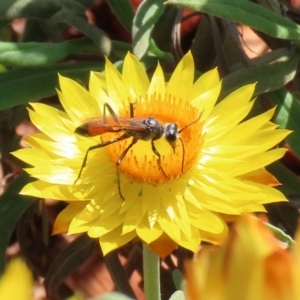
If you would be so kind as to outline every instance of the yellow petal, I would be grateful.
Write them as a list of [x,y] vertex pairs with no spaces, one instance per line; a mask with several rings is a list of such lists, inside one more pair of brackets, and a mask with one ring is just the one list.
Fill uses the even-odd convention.
[[165,83],[163,71],[159,63],[158,63],[154,73],[151,79],[151,81],[148,90],[148,94],[147,92],[148,99],[151,99],[151,97],[159,98],[163,99],[165,95]]
[[104,255],[131,242],[134,238],[136,236],[135,232],[128,233],[124,235],[121,235],[121,228],[118,228],[101,237],[99,240],[102,251]]
[[15,258],[8,265],[5,271],[0,280],[0,299],[15,300],[31,300],[33,295],[33,277],[29,269],[24,261],[19,258]]
[[182,59],[177,66],[172,75],[166,87],[166,95],[174,95],[179,99],[189,99],[193,84],[194,76],[194,65],[193,58],[191,52],[188,52]]
[[146,98],[146,93],[148,89],[149,85],[149,80],[144,68],[142,66],[138,59],[130,53],[128,53],[125,58],[122,73],[123,80],[127,87],[127,90],[130,91],[132,99]]
[[160,256],[161,258],[165,258],[167,256],[177,248],[177,244],[164,233],[160,236],[160,237],[151,243],[149,244],[149,248],[154,252]]
[[69,226],[72,220],[86,205],[86,203],[78,202],[74,202],[70,204],[65,208],[65,209],[60,212],[55,221],[53,227],[52,234],[57,234],[65,232],[68,232]]
[[[126,108],[129,104],[130,102],[134,102],[136,101],[132,101],[130,92],[127,87],[123,80],[123,78],[121,75],[114,66],[107,58],[106,60],[105,70],[106,76],[107,88],[109,97],[111,102],[114,103],[118,107],[124,107]],[[115,112],[118,113],[118,111]]]
[[[93,116],[97,116],[101,115],[101,110],[98,104],[88,91],[82,86],[76,82],[68,78],[59,75],[59,82],[61,91],[57,91],[60,101],[68,115],[73,121],[76,127],[82,124],[84,120]],[[84,99],[84,101],[81,100]]]
[[201,75],[198,79],[194,84],[192,88],[191,97],[190,95],[191,100],[195,99],[200,95],[204,94],[214,88],[218,85],[220,85],[220,79],[219,74],[217,68],[215,68]]

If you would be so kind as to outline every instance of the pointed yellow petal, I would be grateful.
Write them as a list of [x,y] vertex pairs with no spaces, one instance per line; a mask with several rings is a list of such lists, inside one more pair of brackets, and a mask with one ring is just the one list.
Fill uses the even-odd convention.
[[[121,75],[112,63],[107,59],[106,58],[105,72],[106,76],[107,88],[109,97],[111,102],[115,104],[117,107],[121,108],[129,106],[130,101],[131,102],[136,102],[131,99],[131,94],[123,80],[123,78]],[[115,112],[118,113],[118,111]]]
[[33,296],[33,277],[31,272],[24,261],[19,258],[16,258],[9,263],[5,271],[0,280],[0,299],[15,300],[31,300]]
[[123,80],[127,87],[127,90],[130,91],[130,92],[132,99],[146,98],[146,94],[149,86],[149,79],[144,69],[138,59],[130,53],[128,53],[125,58],[122,73]]
[[[91,72],[89,83],[89,91],[92,96],[97,102],[101,110],[101,115],[99,115],[100,117],[103,113],[103,108],[105,103],[109,103],[113,109],[114,110],[116,110],[115,104],[112,102],[108,95],[106,84],[106,78],[104,74],[95,72]],[[97,115],[94,116],[97,117]]]
[[177,99],[189,99],[193,84],[194,78],[194,65],[193,58],[191,52],[188,52],[181,60],[174,71],[168,83],[167,84],[166,91],[166,95],[171,95],[176,96]]
[[60,101],[68,115],[72,119],[76,126],[81,125],[85,119],[95,116],[101,115],[101,110],[98,104],[88,91],[82,86],[76,82],[68,78],[59,75],[59,79],[60,87],[61,91],[57,91]]
[[150,244],[149,243],[149,248],[154,252],[158,254],[161,258],[165,258],[167,256],[177,248],[177,244],[164,233],[157,239]]
[[61,233],[68,232],[69,226],[72,220],[86,205],[86,203],[78,202],[74,202],[70,204],[65,208],[65,209],[60,212],[55,221],[53,227],[52,234],[57,234]]
[[204,122],[211,113],[216,103],[220,93],[221,89],[221,82],[218,83],[218,84],[211,89],[207,91],[196,96],[191,102],[191,103],[194,107],[198,108],[199,112],[202,113],[201,118]]
[[136,235],[136,233],[134,232],[129,233],[125,235],[121,235],[121,228],[119,228],[101,237],[99,240],[102,251],[104,255],[132,241]]
[[148,227],[146,222],[143,222],[141,225],[136,228],[136,232],[138,237],[143,241],[148,244],[152,243],[153,242],[159,238],[162,234],[163,232],[158,224],[156,222],[155,226],[151,227],[150,229],[149,225]]
[[219,74],[217,68],[215,68],[201,75],[197,81],[193,85],[191,94],[190,98],[191,100],[196,99],[199,95],[204,94],[208,91],[214,88],[218,85],[220,84],[220,79]]
[[164,99],[165,93],[165,83],[163,71],[159,63],[158,63],[154,73],[151,79],[150,85],[149,86],[147,96],[148,94],[148,99],[152,99],[150,98],[153,97],[160,99]]

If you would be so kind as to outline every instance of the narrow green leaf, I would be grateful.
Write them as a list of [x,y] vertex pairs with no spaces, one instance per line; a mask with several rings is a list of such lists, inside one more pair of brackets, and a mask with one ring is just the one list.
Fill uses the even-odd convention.
[[117,0],[107,0],[107,2],[111,9],[114,13],[122,25],[130,32],[131,32],[134,15],[134,12],[129,0],[121,0],[123,1]]
[[179,290],[182,289],[182,284],[184,279],[183,275],[180,271],[179,269],[175,269],[172,273],[172,278],[176,288]]
[[169,52],[161,51],[163,50],[159,49],[153,39],[151,39],[150,42],[148,51],[147,55],[151,57],[153,57],[160,61],[170,62],[174,62],[174,60],[172,54]]
[[133,38],[133,51],[136,56],[140,58],[145,54],[149,46],[150,38],[151,33],[156,23],[163,13],[166,7],[163,4],[165,0],[144,0],[139,6],[133,21],[133,26],[132,30]]
[[288,143],[295,154],[300,158],[300,125],[299,121],[300,111],[300,104],[299,100],[295,97],[284,87],[270,93],[269,94],[273,101],[277,106],[274,122],[279,124],[281,128],[285,128],[293,131],[286,139],[287,143]]
[[238,0],[169,0],[164,3],[167,4],[177,5],[183,7],[217,16],[218,17],[230,20],[250,26],[252,28],[272,36],[284,39],[300,39],[300,26],[288,19],[261,6],[250,1]]
[[224,98],[223,97],[239,87],[248,83],[253,83],[257,82],[255,91],[255,95],[258,95],[262,93],[278,89],[288,83],[295,75],[300,57],[298,52],[297,52],[296,48],[292,48],[289,52],[272,64],[266,65],[255,66],[240,70],[233,73],[225,77],[223,81],[223,87],[220,99]]
[[7,187],[7,188],[0,198],[0,228],[2,228],[2,231],[0,235],[0,274],[4,272],[5,264],[6,252],[11,235],[15,227],[18,220],[25,210],[34,202],[33,198],[22,196],[18,194],[25,184],[27,184],[30,180],[28,174],[22,173],[11,183]]
[[272,225],[272,224],[265,222],[265,225],[273,234],[279,241],[288,246],[288,248],[292,248],[295,244],[295,241],[281,229],[277,227]]
[[183,291],[179,290],[179,291],[174,292],[172,295],[169,299],[170,300],[184,300],[186,299]]
[[132,45],[124,42],[118,41],[114,41],[113,39],[112,44],[112,49],[111,54],[115,56],[115,57],[119,59],[124,60],[124,58],[128,52],[133,52],[132,49]]
[[51,20],[57,22],[63,22],[68,24],[74,27],[91,39],[92,39],[98,48],[100,53],[104,55],[109,56],[111,49],[111,41],[104,31],[101,30],[92,24],[87,21],[85,16],[78,15],[74,13],[67,8],[61,10],[52,16]]
[[282,163],[278,162],[275,162],[265,168],[269,171],[275,176],[282,185],[278,186],[277,189],[284,193],[287,196],[291,195],[300,194],[300,181],[299,177],[285,167]]
[[89,258],[95,246],[95,241],[84,234],[83,234],[65,248],[56,258],[51,265],[45,278],[44,284],[46,288],[49,299],[51,299],[51,294],[55,292],[66,277],[72,273]]
[[114,251],[104,256],[104,260],[105,264],[114,283],[117,290],[124,294],[128,296],[133,297],[135,296],[134,292],[128,280],[128,277],[121,263],[117,252],[115,251]]
[[18,0],[0,0],[0,18],[3,19],[28,18],[43,19],[48,19],[52,16],[58,13],[62,10],[66,10],[67,8],[70,12],[72,11],[79,15],[85,16],[85,10],[92,5],[93,1],[91,0],[41,0],[43,1],[29,0],[22,1]]
[[7,66],[21,67],[30,66],[34,66],[57,62],[63,59],[70,54],[91,46],[92,42],[88,39],[79,39],[77,40],[70,40],[65,42],[59,43],[35,43],[37,42],[22,43],[0,42],[0,64]]
[[21,1],[0,0],[0,18],[9,19],[21,18],[47,20],[57,22],[66,23],[74,27],[91,39],[92,39],[103,55],[109,56],[111,48],[111,42],[107,35],[101,30],[92,24],[89,23],[85,14],[86,8],[87,1],[83,1],[83,4],[79,3],[82,1],[66,0],[51,0],[35,1],[33,0]]
[[156,44],[161,50],[169,52],[172,52],[172,45],[174,42],[173,29],[174,25],[178,12],[178,8],[177,8],[173,6],[166,6],[166,7],[162,15],[158,20],[155,25],[151,35],[152,39],[154,40]]
[[102,61],[96,64],[95,62],[87,62],[89,63],[64,64],[60,64],[37,67],[30,67],[14,70],[4,73],[0,73],[0,95],[3,95],[0,101],[0,110],[2,110],[32,101],[36,101],[43,98],[52,96],[56,94],[55,88],[59,88],[58,81],[58,73],[84,83],[88,83],[89,74],[91,70],[103,72],[104,65]]
[[112,292],[107,294],[106,295],[93,298],[89,299],[92,300],[133,300],[133,299],[128,297],[125,295],[124,295],[116,292]]

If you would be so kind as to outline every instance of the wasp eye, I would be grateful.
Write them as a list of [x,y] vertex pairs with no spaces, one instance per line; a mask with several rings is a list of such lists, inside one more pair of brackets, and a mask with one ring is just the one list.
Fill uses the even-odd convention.
[[173,123],[172,123],[165,125],[165,137],[168,142],[172,144],[173,143],[175,142],[178,137],[178,128],[177,124]]

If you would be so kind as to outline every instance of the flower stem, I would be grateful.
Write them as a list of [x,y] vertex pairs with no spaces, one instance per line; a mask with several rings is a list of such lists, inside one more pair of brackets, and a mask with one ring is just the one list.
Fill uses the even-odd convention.
[[265,223],[266,227],[268,227],[271,232],[276,236],[276,238],[280,240],[281,242],[286,243],[286,245],[290,248],[292,248],[295,244],[296,242],[288,235],[281,230],[281,229],[266,222]]
[[153,252],[144,244],[143,245],[143,263],[144,283],[145,299],[148,300],[160,300],[160,260],[158,256]]

